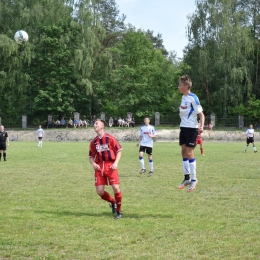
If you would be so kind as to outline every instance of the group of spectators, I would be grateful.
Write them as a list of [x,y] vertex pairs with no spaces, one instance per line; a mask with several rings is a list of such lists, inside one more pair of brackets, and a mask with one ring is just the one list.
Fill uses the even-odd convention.
[[132,118],[126,118],[126,119],[119,117],[118,119],[116,118],[112,119],[114,118],[110,117],[108,123],[109,127],[113,127],[111,126],[118,127],[135,127],[135,121],[134,117]]
[[58,117],[56,121],[51,120],[47,120],[49,121],[45,123],[45,128],[86,128],[90,125],[88,121],[79,119],[80,120],[76,119],[73,120],[70,118],[67,123],[63,116],[59,121]]

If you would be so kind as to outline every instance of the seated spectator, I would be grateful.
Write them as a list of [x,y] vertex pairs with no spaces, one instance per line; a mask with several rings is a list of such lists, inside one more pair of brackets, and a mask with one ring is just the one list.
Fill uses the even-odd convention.
[[72,121],[71,117],[68,123],[68,127],[71,128],[74,126],[73,119]]
[[135,127],[135,121],[134,117],[133,117],[130,124],[132,127]]
[[53,128],[53,121],[49,119],[47,125],[48,128]]
[[55,123],[56,127],[59,128],[61,127],[61,124],[58,118]]
[[83,127],[87,128],[88,124],[86,120],[83,120],[82,123],[82,127]]
[[61,126],[61,127],[66,128],[66,121],[63,116],[60,122]]
[[213,123],[212,120],[208,126],[208,129],[211,130],[212,130],[213,126]]
[[81,119],[79,119],[79,127],[82,128],[82,124],[83,124]]
[[109,119],[109,127],[112,127],[114,122],[113,118],[111,116]]
[[129,127],[130,123],[130,119],[128,118],[126,118],[124,122],[124,126],[127,127]]
[[120,116],[118,120],[118,125],[119,127],[123,126],[123,121]]
[[113,123],[114,127],[117,127],[118,126],[118,122],[117,118],[115,118]]
[[79,121],[80,120],[76,119],[74,121],[74,126],[75,128],[79,127]]

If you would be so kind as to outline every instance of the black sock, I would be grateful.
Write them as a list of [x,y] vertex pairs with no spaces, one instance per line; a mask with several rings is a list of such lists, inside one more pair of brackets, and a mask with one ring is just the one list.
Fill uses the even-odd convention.
[[189,180],[190,178],[190,174],[186,174],[185,176],[184,174],[185,180]]
[[3,153],[3,157],[5,161],[6,159],[6,153]]
[[0,155],[0,159],[1,161],[2,154],[1,152]]

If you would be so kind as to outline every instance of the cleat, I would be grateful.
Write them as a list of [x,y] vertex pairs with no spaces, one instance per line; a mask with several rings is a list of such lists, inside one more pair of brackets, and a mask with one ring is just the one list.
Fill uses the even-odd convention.
[[139,173],[140,174],[147,172],[146,171],[146,169],[142,169]]
[[115,217],[113,218],[118,219],[122,218],[122,212],[118,211],[120,212],[116,212]]
[[115,214],[116,212],[117,207],[116,203],[111,203],[110,206],[112,210],[112,213]]
[[254,153],[257,153],[257,151],[254,151]]
[[187,180],[183,180],[183,181],[178,187],[179,190],[182,189],[191,184],[191,179]]
[[153,171],[149,171],[148,176],[149,178],[153,173]]
[[247,150],[244,151],[247,152]]
[[196,187],[198,183],[198,180],[192,180],[188,189],[187,192],[192,192]]

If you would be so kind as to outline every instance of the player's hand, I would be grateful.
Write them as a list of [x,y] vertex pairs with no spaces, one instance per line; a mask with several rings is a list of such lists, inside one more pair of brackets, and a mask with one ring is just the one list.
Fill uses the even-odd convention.
[[98,164],[94,163],[93,166],[94,170],[100,170],[100,166]]
[[111,165],[110,169],[114,170],[118,168],[118,165],[115,163]]
[[199,129],[199,133],[202,133],[203,131],[203,127],[200,126]]

